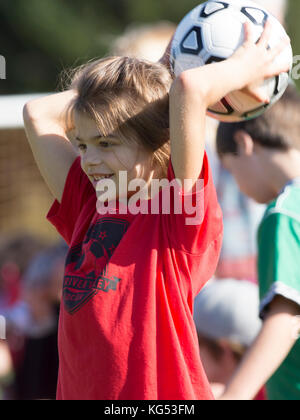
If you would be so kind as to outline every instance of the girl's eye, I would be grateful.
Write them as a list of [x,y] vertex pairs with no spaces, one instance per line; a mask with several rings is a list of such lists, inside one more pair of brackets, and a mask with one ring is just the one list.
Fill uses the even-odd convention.
[[101,148],[107,148],[111,145],[107,142],[100,142],[99,145]]
[[79,143],[78,148],[80,151],[85,151],[86,149],[86,145],[84,144],[80,144]]

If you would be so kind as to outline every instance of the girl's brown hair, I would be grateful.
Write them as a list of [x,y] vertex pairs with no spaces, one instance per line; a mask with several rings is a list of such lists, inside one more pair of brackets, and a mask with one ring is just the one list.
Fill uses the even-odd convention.
[[153,166],[159,164],[165,173],[170,157],[169,124],[169,92],[172,81],[171,73],[161,64],[125,57],[111,57],[93,61],[74,70],[68,88],[76,90],[78,95],[69,106],[67,112],[67,121],[74,121],[74,112],[83,113],[95,121],[101,135],[105,137],[113,133],[118,135],[124,141],[132,140],[141,144],[153,154]]

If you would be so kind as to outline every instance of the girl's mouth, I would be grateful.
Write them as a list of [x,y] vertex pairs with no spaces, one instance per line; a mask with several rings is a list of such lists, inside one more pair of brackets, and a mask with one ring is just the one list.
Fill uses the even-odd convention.
[[98,182],[104,179],[109,179],[113,177],[115,175],[113,174],[107,174],[103,175],[93,175],[92,177],[95,182]]

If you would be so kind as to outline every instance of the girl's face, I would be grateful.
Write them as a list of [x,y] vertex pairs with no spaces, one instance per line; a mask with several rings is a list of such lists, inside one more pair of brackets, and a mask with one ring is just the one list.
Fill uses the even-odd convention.
[[[75,113],[75,141],[81,157],[81,164],[82,168],[97,191],[101,188],[101,181],[108,178],[114,181],[116,189],[116,197],[111,197],[111,199],[117,198],[121,198],[119,186],[124,184],[124,179],[127,183],[126,188],[128,192],[128,184],[135,179],[143,179],[149,186],[154,174],[154,170],[152,167],[152,154],[134,141],[124,143],[121,139],[113,134],[102,138],[96,124],[93,120],[79,113]],[[126,172],[126,178],[121,172]],[[124,186],[121,191],[125,191]],[[98,199],[101,199],[98,194]]]

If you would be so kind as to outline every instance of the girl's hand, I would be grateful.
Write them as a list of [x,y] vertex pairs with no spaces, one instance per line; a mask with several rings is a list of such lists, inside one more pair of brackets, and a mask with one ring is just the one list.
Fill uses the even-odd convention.
[[288,72],[290,69],[290,63],[276,62],[276,58],[280,55],[290,42],[290,38],[287,36],[275,47],[271,49],[269,43],[272,31],[272,26],[269,20],[266,24],[261,37],[258,42],[256,42],[252,26],[249,22],[245,23],[245,42],[235,53],[231,58],[235,60],[240,60],[242,66],[242,70],[245,74],[246,86],[241,90],[260,102],[268,103],[270,102],[270,98],[266,96],[262,85],[265,80],[278,75],[283,72]]

